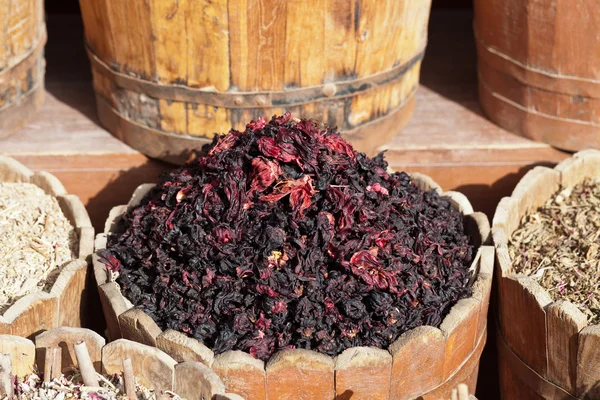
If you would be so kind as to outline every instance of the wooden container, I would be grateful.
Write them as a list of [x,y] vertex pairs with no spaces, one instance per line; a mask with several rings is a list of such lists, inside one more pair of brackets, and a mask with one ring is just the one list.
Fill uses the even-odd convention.
[[45,63],[43,54],[43,50],[46,40],[46,33],[43,0],[11,0],[0,2],[0,138],[8,136],[31,120],[36,114],[43,100]]
[[524,216],[542,206],[558,191],[582,182],[586,177],[600,177],[600,150],[585,150],[560,163],[555,169],[537,167],[526,174],[515,188],[511,196],[503,198],[499,204],[494,217],[492,230],[496,251],[496,271],[498,290],[498,311],[500,331],[498,335],[501,387],[503,399],[595,399],[600,397],[600,325],[588,326],[586,317],[577,307],[566,301],[552,301],[547,291],[531,278],[515,273],[508,252],[508,240]]
[[493,121],[510,131],[535,140],[544,142],[565,150],[574,151],[592,147],[600,149],[600,12],[600,0],[475,0],[475,35],[477,40],[480,101],[485,112]]
[[[342,399],[395,400],[419,398],[426,399],[450,398],[452,390],[458,383],[467,383],[474,394],[478,372],[479,359],[487,336],[486,324],[494,255],[493,246],[488,246],[489,224],[486,215],[474,211],[465,196],[456,192],[442,193],[451,197],[453,205],[464,214],[465,224],[473,243],[478,249],[472,265],[474,284],[472,297],[461,300],[454,306],[439,328],[424,326],[406,332],[386,350],[369,347],[349,348],[335,358],[312,351],[300,349],[279,351],[265,363],[241,351],[230,351],[217,355],[200,342],[174,330],[162,331],[150,317],[132,305],[121,293],[119,287],[104,264],[94,255],[94,269],[111,340],[122,337],[160,348],[178,361],[199,361],[212,368],[232,391],[247,399],[255,400],[312,399]],[[129,204],[113,208],[105,225],[105,232],[96,237],[96,250],[106,248],[107,233],[114,232],[119,221],[128,208],[136,206],[153,185],[149,184],[137,187]],[[430,177],[413,173],[412,180],[422,188],[443,191]]]
[[421,60],[425,50],[429,12],[431,0],[319,0],[310,2],[299,0],[199,0],[184,2],[161,0],[146,2],[95,0],[80,0],[100,119],[104,126],[120,139],[149,156],[182,164],[191,149],[197,149],[211,140],[215,133],[226,133],[232,127],[243,131],[247,122],[263,115],[269,117],[289,109],[296,117],[314,118],[340,128],[359,150],[371,152],[397,134],[412,116]]
[[[105,339],[90,329],[58,327],[36,336],[35,342],[18,336],[8,335],[0,335],[0,354],[7,354],[11,357],[12,375],[21,378],[35,371],[50,371],[53,376],[63,373],[68,375],[73,365],[83,370],[74,348],[76,344],[84,342],[89,354],[91,365],[96,372],[108,375],[123,373],[123,359],[130,359],[134,375],[138,383],[157,392],[172,391],[189,400],[240,400],[238,396],[225,392],[225,386],[212,370],[199,362],[178,363],[159,349],[123,339],[105,345]],[[58,347],[60,355],[52,359],[54,366],[47,366],[47,353]]]
[[89,269],[88,258],[93,253],[94,231],[85,208],[77,196],[68,194],[63,186],[57,178],[46,172],[39,172],[35,173],[13,159],[6,157],[0,156],[0,182],[23,182],[35,184],[48,194],[53,196],[57,199],[62,211],[76,230],[79,239],[77,258],[64,267],[49,292],[40,291],[31,293],[19,299],[0,316],[0,334],[10,334],[25,337],[31,337],[39,332],[61,326],[81,326],[82,318],[86,317],[85,311],[87,295],[86,290],[90,287],[86,284]]

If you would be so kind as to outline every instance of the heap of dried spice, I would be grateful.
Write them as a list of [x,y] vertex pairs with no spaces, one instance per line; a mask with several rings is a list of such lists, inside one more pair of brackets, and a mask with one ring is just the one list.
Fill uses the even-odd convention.
[[449,199],[419,189],[405,173],[388,173],[382,153],[373,159],[355,151],[335,130],[308,120],[297,121],[288,114],[269,120],[259,119],[248,124],[244,132],[233,130],[217,139],[198,159],[164,177],[139,205],[124,216],[118,234],[110,235],[107,248],[100,254],[108,268],[116,272],[124,295],[163,327],[181,331],[205,343],[217,353],[239,348],[264,361],[281,348],[306,348],[333,355],[353,346],[387,347],[402,333],[422,324],[438,326],[453,304],[471,293],[469,268],[473,250],[464,232],[461,214],[452,208]]
[[35,185],[27,183],[0,183],[0,312],[4,311],[17,300],[23,296],[39,289],[44,290],[50,288],[62,266],[72,260],[77,242],[76,232],[61,210],[57,200]]
[[[100,383],[100,387],[89,387],[84,385],[82,378],[75,367],[72,375],[63,375],[48,382],[44,382],[38,374],[34,373],[29,375],[23,379],[15,379],[14,396],[10,399],[23,400],[54,400],[77,399],[104,400],[130,400],[126,393],[123,377],[119,375],[115,375],[106,377],[99,374],[96,374]],[[136,383],[135,390],[138,400],[156,400],[158,397],[154,391]],[[180,400],[182,398],[167,390],[161,398],[162,399]],[[1,400],[9,400],[6,397]]]
[[509,244],[509,253],[516,272],[533,277],[549,292],[553,300],[568,300],[577,306],[587,317],[590,324],[600,324],[600,179],[589,179],[574,187],[565,189],[551,198],[546,204],[535,212],[524,217],[519,228],[514,232]]

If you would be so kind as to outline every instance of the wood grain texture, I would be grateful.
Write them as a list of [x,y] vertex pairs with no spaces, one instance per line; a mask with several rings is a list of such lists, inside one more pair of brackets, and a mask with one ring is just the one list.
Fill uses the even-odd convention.
[[391,345],[389,350],[393,357],[392,366],[392,375],[390,395],[390,399],[412,399],[435,388],[443,382],[446,339],[441,330],[428,326],[422,326],[411,330],[404,334]]
[[189,400],[195,400],[212,399],[217,395],[225,395],[225,387],[223,383],[215,373],[210,368],[199,362],[185,362],[175,365],[175,381],[174,392],[180,396]]
[[358,400],[389,400],[391,379],[392,355],[386,350],[369,347],[354,347],[346,350],[337,357],[335,363],[335,381],[336,399],[341,400],[347,399]]
[[267,399],[265,362],[254,358],[248,354],[237,350],[225,352],[216,356],[212,368],[221,379],[229,390],[247,399],[265,400]]
[[[386,141],[389,137],[365,126],[403,108],[412,115],[412,100],[418,86],[420,63],[427,39],[427,25],[431,0],[407,1],[387,1],[377,7],[365,0],[354,0],[346,6],[335,0],[316,0],[312,2],[273,0],[149,1],[138,7],[101,0],[97,5],[90,0],[81,0],[85,31],[97,94],[100,120],[118,137],[127,137],[130,144],[152,156],[172,160],[185,157],[177,147],[174,155],[169,145],[196,147],[203,143],[193,138],[212,138],[213,134],[227,132],[230,128],[243,129],[248,121],[263,115],[270,116],[288,109],[303,117],[319,119],[344,129],[358,129],[350,136],[359,138],[368,133],[372,149]],[[149,147],[155,136],[164,143],[151,151]],[[406,124],[408,118],[396,118],[394,122]],[[391,78],[374,82],[388,72]],[[348,89],[338,89],[335,85],[350,85]],[[312,37],[310,46],[305,45],[307,37]],[[284,100],[270,100],[279,96]],[[355,143],[360,147],[364,140]]]
[[14,0],[0,2],[0,138],[10,135],[32,119],[40,107],[43,94],[44,68],[43,48],[46,40],[46,33],[43,15],[43,3],[38,0]]
[[58,325],[58,298],[47,293],[40,292],[36,292],[25,296],[16,301],[3,315],[9,322],[12,335],[32,338],[38,333],[42,331],[54,328]]
[[574,154],[573,157],[567,159],[558,164],[554,169],[560,173],[560,179],[561,187],[565,188],[574,186],[588,177],[597,176],[600,169],[600,150],[588,149]]
[[131,308],[118,316],[118,320],[121,332],[123,338],[147,345],[156,347],[157,343],[157,338],[162,332],[161,330],[152,318],[139,309],[135,308]]
[[32,373],[34,369],[35,359],[35,346],[31,340],[13,335],[0,335],[0,354],[6,354],[10,356],[12,368],[12,374],[17,377],[22,378]]
[[267,378],[267,399],[272,400],[281,400],[293,398],[300,400],[314,400],[326,398],[333,398],[335,394],[334,383],[334,361],[328,356],[313,351],[301,349],[281,350],[270,358],[266,366]]
[[475,26],[478,54],[481,101],[484,109],[491,118],[502,126],[518,134],[572,151],[590,147],[600,148],[598,111],[600,106],[600,74],[595,66],[599,60],[596,50],[600,42],[598,37],[588,38],[583,32],[596,31],[600,26],[600,17],[591,11],[600,5],[599,1],[535,0],[524,2],[516,0],[475,1]]
[[81,326],[82,319],[86,318],[87,311],[87,298],[85,291],[86,290],[89,267],[86,261],[82,260],[75,260],[63,267],[58,277],[53,285],[50,293],[58,299],[58,326],[73,326],[77,327]]
[[98,291],[107,327],[108,339],[112,341],[123,337],[121,331],[119,324],[119,316],[128,310],[128,308],[118,287],[115,282],[108,282],[98,286]]
[[500,325],[502,333],[507,343],[522,360],[541,375],[545,376],[547,372],[546,312],[544,308],[552,302],[549,295],[538,284],[528,277],[511,277],[500,279],[499,285],[500,309]]
[[564,301],[560,301],[551,304],[546,310],[547,322],[548,364],[547,379],[571,393],[575,393],[577,370],[578,336],[579,332],[587,326],[587,318],[576,306],[571,303]]
[[213,351],[197,340],[193,339],[182,333],[171,329],[169,329],[160,333],[156,338],[156,346],[179,362],[188,362],[195,361],[200,362],[208,367],[212,366],[215,357]]
[[173,390],[174,382],[175,366],[177,362],[163,352],[155,348],[124,339],[119,339],[104,346],[102,350],[102,362],[103,372],[109,374],[120,374],[122,371],[122,360],[126,358],[130,358],[132,362],[134,373],[140,384],[158,391],[165,390]]
[[96,371],[101,372],[101,364],[102,348],[106,343],[105,339],[95,332],[91,330],[83,328],[74,328],[61,326],[44,332],[35,337],[35,347],[39,349],[58,347],[62,349],[62,369],[78,365],[77,360],[73,346],[81,341],[85,342],[87,348],[92,362]]
[[474,350],[480,338],[477,333],[481,304],[481,299],[472,297],[470,298],[462,299],[451,308],[450,312],[443,321],[440,328],[446,339],[446,344],[442,380],[447,380],[464,362]]
[[587,398],[592,399],[600,397],[600,357],[598,357],[598,349],[600,345],[600,325],[594,325],[584,328],[579,334],[577,362],[576,395],[581,398]]
[[519,182],[513,191],[511,197],[517,204],[518,213],[519,217],[525,216],[545,204],[552,195],[557,192],[560,187],[560,173],[556,170],[544,167],[535,167],[526,174]]

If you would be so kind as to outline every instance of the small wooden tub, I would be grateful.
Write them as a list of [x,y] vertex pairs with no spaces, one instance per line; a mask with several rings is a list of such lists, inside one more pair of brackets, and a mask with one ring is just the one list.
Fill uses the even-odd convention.
[[46,172],[39,172],[35,173],[13,159],[6,157],[0,156],[0,182],[22,182],[35,184],[48,194],[53,196],[57,199],[62,211],[75,228],[79,239],[77,258],[63,268],[49,293],[40,291],[32,293],[21,298],[17,301],[0,316],[0,334],[10,334],[25,337],[31,337],[39,332],[61,326],[81,326],[82,321],[86,316],[85,310],[89,285],[86,285],[89,267],[88,260],[93,251],[94,239],[94,231],[85,208],[77,196],[68,194],[63,186],[57,178]]
[[[493,247],[487,245],[489,237],[489,222],[484,214],[474,211],[464,195],[456,192],[446,192],[452,199],[453,205],[464,214],[466,226],[474,244],[479,248],[473,262],[474,279],[473,296],[459,301],[452,309],[439,328],[424,326],[408,331],[387,349],[356,347],[348,349],[335,358],[312,351],[300,349],[279,351],[265,363],[241,351],[229,351],[216,355],[200,342],[174,330],[162,331],[150,317],[132,305],[121,293],[119,287],[104,264],[94,255],[94,270],[111,339],[124,338],[160,348],[178,361],[199,361],[212,368],[232,391],[249,400],[319,399],[385,400],[450,398],[452,390],[458,383],[467,383],[470,390],[475,391],[480,356],[487,337],[486,323],[492,276],[494,253]],[[105,225],[105,232],[96,237],[96,251],[106,248],[107,234],[114,232],[120,219],[128,208],[136,206],[154,185],[148,184],[137,187],[129,204],[113,208]],[[431,178],[420,174],[412,174],[413,180],[422,188],[443,191]]]
[[313,118],[339,128],[358,150],[371,152],[394,136],[407,123],[413,112],[421,62],[426,45],[430,0],[328,0],[304,1],[262,0],[198,0],[186,2],[160,0],[134,5],[130,1],[80,0],[85,30],[88,54],[91,62],[100,120],[116,136],[147,155],[183,164],[191,149],[198,149],[211,140],[215,133],[226,133],[232,128],[244,130],[246,122],[261,116],[282,115],[286,110],[301,118]]
[[[172,391],[189,400],[241,400],[237,395],[225,393],[225,386],[212,370],[200,362],[189,362],[179,363],[159,349],[123,339],[105,345],[105,339],[91,330],[79,328],[58,327],[36,336],[35,342],[18,336],[8,335],[0,335],[0,354],[6,354],[10,356],[12,367],[12,375],[21,378],[35,371],[44,371],[54,377],[62,373],[69,374],[73,365],[82,370],[86,367],[79,364],[74,346],[84,341],[89,357],[90,365],[96,372],[108,375],[123,373],[123,359],[130,359],[134,375],[138,383],[161,394],[165,391]],[[48,352],[60,348],[58,357],[48,358]]]
[[515,273],[508,251],[508,240],[524,216],[546,203],[556,192],[580,183],[587,177],[600,177],[600,151],[586,150],[576,154],[554,168],[536,167],[524,176],[514,190],[511,196],[503,198],[499,204],[494,217],[492,231],[496,250],[497,268],[499,332],[498,336],[501,388],[503,399],[600,399],[600,325],[588,326],[586,317],[577,307],[566,301],[553,302],[547,291],[531,278]]
[[0,2],[0,138],[8,136],[31,120],[36,114],[42,103],[44,91],[44,78],[45,64],[43,50],[46,40],[46,33],[43,0],[12,0]]
[[588,148],[600,148],[600,12],[600,0],[475,0],[475,32],[478,54],[479,92],[481,105],[489,118],[507,130],[537,141],[541,141],[565,150],[576,151]]

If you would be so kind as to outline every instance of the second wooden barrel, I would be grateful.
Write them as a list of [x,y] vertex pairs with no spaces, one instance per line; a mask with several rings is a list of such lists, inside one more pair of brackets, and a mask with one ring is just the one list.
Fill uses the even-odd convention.
[[29,121],[37,112],[42,102],[44,90],[44,76],[45,64],[43,51],[46,40],[46,33],[43,0],[0,0],[0,138],[10,135]]
[[475,29],[478,51],[480,100],[486,114],[499,125],[513,132],[532,139],[548,143],[562,149],[574,151],[589,147],[600,148],[600,12],[600,0],[475,0]]
[[262,115],[271,116],[289,110],[297,117],[314,118],[340,128],[358,149],[371,152],[397,133],[412,116],[421,60],[424,53],[431,0],[211,0],[80,0],[84,22],[89,57],[91,61],[100,119],[111,132],[133,147],[150,156],[176,162],[184,160],[189,150],[201,147],[217,133],[227,132],[230,128],[243,129],[247,122]]

